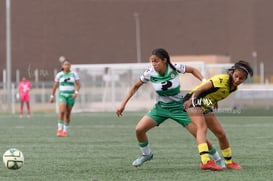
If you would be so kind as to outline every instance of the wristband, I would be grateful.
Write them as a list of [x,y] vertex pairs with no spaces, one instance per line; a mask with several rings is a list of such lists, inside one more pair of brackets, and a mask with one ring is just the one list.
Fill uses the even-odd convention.
[[54,95],[50,95],[50,98],[54,98]]
[[77,90],[73,93],[78,94],[79,92]]
[[194,100],[195,102],[194,98],[195,100],[194,95],[193,93],[192,95],[192,99],[191,97],[192,105],[194,108],[196,106]]
[[202,80],[202,82],[206,82],[207,81],[204,77]]

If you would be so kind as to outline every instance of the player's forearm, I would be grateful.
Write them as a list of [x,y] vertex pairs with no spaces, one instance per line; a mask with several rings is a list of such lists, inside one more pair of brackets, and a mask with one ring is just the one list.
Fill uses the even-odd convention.
[[198,69],[194,68],[192,72],[192,73],[195,77],[201,81],[203,81],[203,79],[206,79],[204,77]]
[[211,88],[212,87],[210,82],[209,82],[205,84],[200,87],[193,92],[194,99],[204,92]]
[[122,102],[123,105],[126,105],[127,103],[135,93],[138,89],[140,87],[138,87],[134,85],[135,86],[132,86],[124,100]]
[[75,91],[79,92],[79,91],[81,87],[80,82],[78,80],[76,83],[76,87]]
[[53,97],[55,95],[56,89],[53,88],[51,94]]
[[122,102],[122,104],[126,105],[127,103],[135,93],[137,91],[134,89],[130,89],[127,96],[125,98]]
[[55,82],[55,84],[53,86],[51,94],[53,97],[55,94],[56,90],[58,86]]

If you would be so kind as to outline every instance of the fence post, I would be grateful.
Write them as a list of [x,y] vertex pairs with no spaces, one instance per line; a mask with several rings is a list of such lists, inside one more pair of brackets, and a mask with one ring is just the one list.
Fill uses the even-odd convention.
[[12,110],[12,114],[15,114],[16,110],[15,112],[16,107],[15,109],[16,106],[15,101],[15,96],[16,92],[15,89],[15,85],[13,82],[11,85],[11,98]]

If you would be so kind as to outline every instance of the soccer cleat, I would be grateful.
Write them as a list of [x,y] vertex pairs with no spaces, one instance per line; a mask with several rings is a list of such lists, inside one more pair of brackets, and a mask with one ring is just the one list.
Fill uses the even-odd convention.
[[242,168],[240,165],[233,161],[231,162],[233,163],[227,164],[226,165],[227,170],[228,169],[241,170]]
[[57,130],[57,135],[58,137],[62,137],[63,135],[63,131],[61,130]]
[[137,158],[132,164],[132,165],[136,167],[140,167],[143,163],[152,159],[153,159],[153,153],[148,154],[150,155],[142,155]]
[[217,165],[221,166],[222,168],[226,168],[225,161],[222,159],[217,160],[215,161]]
[[67,137],[67,132],[63,131],[62,133],[62,137]]
[[205,164],[200,163],[200,168],[203,170],[208,170],[217,171],[221,171],[222,169],[222,167],[216,164],[213,160],[210,160]]

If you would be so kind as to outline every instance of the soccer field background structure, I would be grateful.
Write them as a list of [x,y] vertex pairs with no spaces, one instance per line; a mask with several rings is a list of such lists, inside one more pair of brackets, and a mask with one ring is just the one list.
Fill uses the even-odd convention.
[[[14,147],[21,150],[25,157],[25,162],[23,167],[19,170],[7,170],[2,163],[0,170],[0,181],[7,181],[15,180],[26,181],[55,181],[59,180],[78,181],[162,181],[178,181],[182,180],[203,181],[211,180],[240,181],[259,181],[272,180],[273,173],[272,170],[273,164],[271,159],[273,142],[272,137],[273,122],[271,116],[253,115],[251,110],[249,114],[243,114],[219,115],[219,118],[223,125],[229,138],[232,147],[234,160],[240,164],[244,169],[240,171],[230,170],[224,170],[220,172],[204,171],[199,169],[199,157],[194,138],[183,128],[172,120],[168,120],[159,127],[150,130],[148,134],[152,150],[154,154],[154,159],[146,163],[141,168],[135,168],[130,164],[140,153],[135,136],[135,125],[145,112],[125,112],[122,118],[117,118],[114,112],[108,113],[76,113],[72,114],[72,120],[68,137],[64,138],[56,137],[57,118],[57,114],[49,113],[34,113],[30,119],[24,117],[21,120],[17,115],[5,114],[0,114],[0,151],[2,154],[9,148]],[[214,136],[210,132],[207,134],[219,151],[219,147]]]
[[[72,65],[72,69],[79,74],[81,84],[81,88],[74,107],[73,108],[73,112],[113,112],[117,107],[125,96],[134,82],[138,80],[140,76],[145,70],[152,65],[149,63],[142,63],[136,64],[128,63],[126,64],[78,64]],[[273,84],[253,84],[249,78],[244,84],[240,85],[238,91],[234,92],[226,99],[219,102],[219,107],[222,109],[232,109],[235,107],[240,109],[245,108],[252,108],[269,109],[273,107]],[[36,81],[32,82],[33,86],[30,92],[30,104],[32,112],[45,112],[54,111],[58,112],[58,102],[54,104],[49,103],[49,98],[51,94],[53,84],[53,80],[48,82]],[[135,94],[127,105],[127,111],[148,111],[154,104],[156,95],[150,83],[141,87]],[[20,102],[16,97],[18,83],[13,83],[11,93],[4,88],[0,90],[0,100],[2,103],[0,106],[0,112],[6,112],[19,113]],[[195,62],[180,62],[197,68],[208,78],[216,74],[225,73],[227,69],[231,67],[232,64],[207,64],[204,62]],[[200,81],[190,74],[180,74],[181,88],[182,95],[184,95],[191,89],[200,83]],[[10,94],[12,99],[12,103],[11,110],[9,110],[7,102],[7,95]],[[0,88],[5,85],[0,84]],[[20,76],[18,74],[18,81]]]

